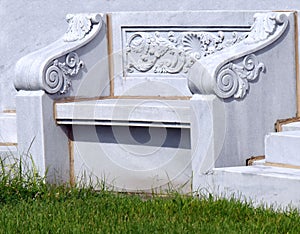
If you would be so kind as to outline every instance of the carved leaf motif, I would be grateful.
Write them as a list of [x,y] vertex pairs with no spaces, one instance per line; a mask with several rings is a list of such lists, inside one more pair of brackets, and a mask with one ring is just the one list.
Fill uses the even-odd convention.
[[85,36],[91,29],[92,24],[91,21],[86,15],[82,14],[79,14],[75,15],[68,15],[67,22],[68,20],[69,26],[64,36],[64,41],[68,41],[67,42],[79,40],[85,37]]
[[270,14],[269,14],[258,13],[253,16],[255,20],[247,37],[244,42],[247,44],[250,44],[265,40],[271,35],[273,35],[276,30],[276,28],[278,24],[278,20],[276,17],[276,13]]

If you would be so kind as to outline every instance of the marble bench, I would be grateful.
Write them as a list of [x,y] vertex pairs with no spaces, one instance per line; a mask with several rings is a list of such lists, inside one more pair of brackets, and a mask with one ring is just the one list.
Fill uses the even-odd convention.
[[273,130],[273,124],[277,119],[293,116],[296,112],[296,65],[287,61],[295,59],[295,31],[294,12],[212,11],[181,12],[121,12],[102,14],[79,14],[67,16],[69,27],[63,37],[45,48],[30,54],[19,60],[16,66],[15,88],[19,90],[16,101],[19,151],[31,154],[41,174],[48,172],[47,179],[52,183],[59,181],[77,183],[91,179],[95,184],[99,179],[118,190],[149,191],[156,189],[182,189],[186,192],[197,189],[198,174],[206,173],[214,167],[242,165],[248,156],[262,154],[264,135]]

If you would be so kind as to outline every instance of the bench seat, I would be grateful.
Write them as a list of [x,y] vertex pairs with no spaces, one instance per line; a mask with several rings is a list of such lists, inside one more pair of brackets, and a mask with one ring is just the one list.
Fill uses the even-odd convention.
[[157,127],[180,128],[190,128],[190,103],[189,99],[183,100],[150,99],[149,99],[115,99],[88,100],[68,102],[57,102],[55,105],[55,118],[58,125],[89,125],[134,126],[147,127],[145,126]]

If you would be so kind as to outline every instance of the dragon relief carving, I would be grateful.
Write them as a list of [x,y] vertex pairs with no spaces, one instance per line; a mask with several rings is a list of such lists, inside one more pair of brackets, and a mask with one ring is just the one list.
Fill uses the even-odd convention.
[[51,93],[56,93],[63,94],[67,93],[69,89],[71,86],[71,79],[69,78],[73,77],[79,73],[80,69],[84,67],[84,63],[83,62],[75,52],[71,52],[66,56],[65,61],[66,62],[59,62],[57,59],[53,61],[53,64],[46,70],[45,83],[47,87],[47,91]]
[[208,32],[187,32],[177,33],[170,31],[167,36],[167,38],[162,37],[158,31],[153,34],[144,32],[137,32],[130,37],[126,46],[127,66],[127,71],[131,73],[135,71],[142,72],[146,72],[151,70],[155,73],[166,73],[173,74],[182,72],[187,73],[189,69],[195,62],[203,57],[207,56],[241,41],[244,38],[235,32],[233,32],[230,39],[225,39],[224,33],[220,31],[216,33]]

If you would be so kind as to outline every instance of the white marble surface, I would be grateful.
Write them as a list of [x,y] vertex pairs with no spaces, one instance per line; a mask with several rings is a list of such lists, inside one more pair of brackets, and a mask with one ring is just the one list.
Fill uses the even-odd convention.
[[74,147],[74,169],[75,177],[77,182],[88,181],[93,177],[93,184],[97,186],[97,181],[101,182],[117,191],[132,191],[163,192],[174,189],[179,192],[190,192],[192,173],[191,167],[190,144],[189,129],[148,128],[121,126],[87,126],[73,125]]
[[186,10],[288,10],[295,10],[300,9],[300,2],[296,1],[288,2],[284,0],[277,1],[267,0],[257,2],[240,0],[234,0],[226,1],[222,0],[206,1],[196,1],[198,0],[173,2],[154,0],[155,1],[142,0],[129,5],[127,0],[118,0],[114,1],[104,0],[99,1],[93,0],[87,2],[83,1],[65,0],[55,4],[51,1],[34,1],[27,0],[17,1],[12,4],[10,0],[2,0],[0,6],[0,23],[2,31],[0,38],[0,48],[2,55],[0,58],[0,94],[1,92],[0,106],[1,110],[11,109],[15,109],[15,91],[13,86],[14,66],[17,60],[23,56],[29,53],[45,46],[54,41],[65,32],[67,25],[64,20],[67,13],[96,12],[135,11],[145,10],[148,11],[163,11],[167,10],[171,11]]
[[202,173],[206,173],[210,170],[214,168],[217,160],[220,155],[220,151],[224,145],[225,127],[224,104],[214,95],[194,95],[191,100],[191,148],[192,168],[194,177],[193,178],[193,190],[198,189],[194,187],[199,183],[198,181],[199,177],[197,175]]
[[63,120],[86,121],[90,120],[101,121],[121,121],[126,122],[130,121],[143,122],[156,122],[161,123],[165,122],[170,123],[180,123],[188,125],[190,124],[190,101],[186,100],[140,99],[124,99],[108,99],[88,101],[72,102],[61,103],[59,102],[55,104],[56,109],[55,113],[56,113],[55,117],[57,121],[65,122]]
[[[274,130],[273,126],[277,119],[286,118],[294,116],[296,112],[296,69],[294,61],[295,55],[294,24],[294,16],[290,13],[286,13],[289,19],[289,25],[283,34],[277,41],[270,45],[255,52],[258,61],[264,64],[264,72],[261,72],[259,79],[251,82],[243,99],[230,98],[224,99],[224,110],[221,114],[227,119],[224,124],[225,132],[225,136],[222,148],[217,158],[216,166],[245,165],[245,160],[251,156],[262,155],[264,151],[264,136],[269,132]],[[140,12],[132,13],[116,13],[112,14],[113,26],[113,50],[117,52],[121,51],[125,38],[121,30],[121,26],[129,27],[134,32],[144,30],[143,25],[147,28],[160,25],[162,21],[166,20],[166,26],[190,25],[195,26],[196,22],[198,26],[210,25],[222,27],[222,26],[237,25],[246,27],[253,23],[254,12],[244,11],[232,13],[224,11],[214,12],[205,11],[206,12],[185,12],[177,13],[167,12],[163,14],[156,12],[152,14],[146,15]],[[122,95],[124,91],[128,95],[157,95],[161,92],[163,96],[165,92],[175,95],[187,95],[185,91],[185,83],[170,83],[164,88],[154,85],[154,89],[150,88],[154,79],[169,80],[165,74],[152,78],[153,74],[146,72],[135,77],[131,76],[123,78],[122,73],[122,57],[116,60],[115,66],[115,92]],[[242,63],[241,59],[234,62],[239,65]],[[214,53],[210,57],[214,60]],[[141,19],[135,23],[136,18]],[[201,76],[196,72],[196,79],[198,79],[197,75]],[[268,94],[276,93],[276,95],[268,95]],[[184,16],[189,13],[189,17]],[[176,93],[174,90],[181,91]],[[233,57],[235,52],[233,48]]]
[[282,131],[300,131],[300,122],[294,122],[290,123],[282,125]]
[[16,113],[4,113],[0,114],[0,142],[5,143],[17,143],[17,134],[16,117]]
[[[143,52],[141,56],[145,56],[147,62],[143,64],[142,60],[137,60],[137,65],[146,67],[142,73],[132,68],[132,72],[128,72],[126,67],[128,60],[126,53],[128,50],[127,46],[133,35],[136,36],[141,40],[140,35],[145,35],[143,39],[152,34],[151,40],[156,40],[156,53],[165,49],[164,43],[171,43],[168,39],[168,33],[176,31],[179,35],[185,32],[194,32],[201,31],[210,33],[215,36],[218,31],[223,31],[248,30],[253,22],[253,12],[245,11],[238,12],[210,11],[204,11],[200,12],[194,11],[190,12],[184,11],[172,12],[168,11],[164,12],[159,11],[149,14],[146,12],[119,12],[111,14],[112,26],[112,40],[114,59],[114,89],[115,95],[119,95],[152,96],[156,95],[165,96],[192,96],[191,92],[188,87],[187,74],[183,72],[177,72],[176,66],[180,67],[179,65],[184,58],[175,53],[181,50],[179,49],[172,51],[175,55],[159,59],[153,64],[159,68],[159,64],[164,63],[164,72],[154,72],[154,68],[148,69],[149,63],[153,58],[145,49],[142,44],[137,48],[141,47]],[[181,47],[181,44],[176,42],[171,45]],[[190,50],[197,50],[196,46]],[[196,72],[197,79],[200,73]],[[155,32],[160,36],[154,36]],[[215,55],[211,55],[212,61]],[[211,27],[216,28],[211,31]],[[167,71],[172,69],[172,73]],[[171,66],[167,66],[168,62]],[[186,65],[190,62],[186,62]]]
[[239,200],[251,202],[255,206],[270,206],[276,209],[285,209],[290,207],[300,209],[300,190],[298,189],[300,185],[300,170],[296,169],[292,169],[257,165],[256,166],[219,168],[213,169],[210,173],[199,175],[198,186],[200,194],[207,195],[209,192],[217,197],[224,197],[229,198],[234,197]]
[[[17,117],[18,139],[18,149],[20,157],[23,157],[23,161],[25,164],[24,170],[29,169],[33,166],[41,176],[47,175],[47,181],[53,183],[69,182],[69,174],[70,170],[68,140],[66,129],[57,126],[53,117],[53,100],[43,91],[19,91],[17,97]],[[31,165],[33,161],[35,165]]]
[[93,182],[97,187],[97,180],[104,181],[106,185],[120,191],[155,191],[159,192],[172,189],[182,192],[190,192],[192,172],[191,167],[190,138],[190,100],[128,99],[105,99],[101,100],[62,103],[56,103],[56,119],[59,124],[72,124],[74,147],[74,172],[77,183],[85,179],[93,178]]
[[[6,19],[0,22],[11,22],[3,27],[5,34],[1,37],[4,54],[0,59],[2,71],[0,78],[0,93],[3,93],[4,98],[0,100],[1,109],[15,109],[15,92],[12,87],[13,66],[17,59],[30,52],[44,46],[53,41],[65,32],[65,28],[61,26],[64,21],[64,17],[67,12],[84,11],[100,11],[131,10],[139,10],[144,9],[148,10],[211,9],[277,9],[300,9],[299,3],[292,3],[288,5],[282,1],[275,3],[268,1],[264,1],[258,4],[253,2],[235,1],[226,2],[217,0],[213,3],[201,4],[195,1],[187,1],[169,5],[164,2],[157,3],[142,1],[136,4],[128,4],[128,1],[110,1],[83,3],[67,1],[55,6],[52,2],[38,2],[24,1],[12,4],[8,1],[4,1],[1,16]],[[225,116],[226,121],[224,125],[226,132],[224,143],[216,164],[220,166],[229,165],[243,165],[245,159],[252,155],[261,155],[263,150],[263,138],[266,133],[273,130],[273,124],[277,119],[292,117],[296,113],[295,90],[295,64],[290,62],[294,60],[294,44],[293,25],[290,25],[290,33],[284,35],[283,39],[270,49],[261,51],[257,56],[264,61],[268,71],[261,76],[255,85],[251,86],[249,94],[243,101],[228,100],[223,104],[226,106],[225,111],[221,114]],[[21,113],[17,129],[31,134],[29,138],[18,138],[28,147],[30,141],[36,136],[41,136],[40,146],[45,146],[43,140],[51,141],[47,136],[47,132],[37,134],[37,130],[44,129],[39,125],[25,125],[26,119],[30,122],[32,118],[36,118],[36,123],[44,123],[44,128],[48,127],[49,118],[53,118],[51,104],[47,101],[50,112],[45,111],[44,115],[40,114],[45,110],[41,105],[44,94],[38,94],[36,98],[21,94],[27,104],[23,106],[21,99],[19,104]],[[89,143],[83,141],[83,152],[88,151],[90,147]],[[10,13],[15,11],[19,13],[20,18]],[[40,147],[37,151],[44,151],[44,147]],[[46,163],[40,162],[44,169]],[[75,87],[81,86],[79,81]],[[144,86],[145,92],[149,90]],[[23,10],[17,11],[20,7]]]
[[19,154],[17,146],[0,146],[0,160],[7,160],[2,162],[12,163],[11,164],[15,162],[16,159],[19,159],[20,155]]
[[277,163],[288,164],[293,165],[300,166],[300,154],[299,156],[300,148],[300,131],[285,131],[283,132],[271,133],[266,136],[265,141],[265,152],[266,162]]

